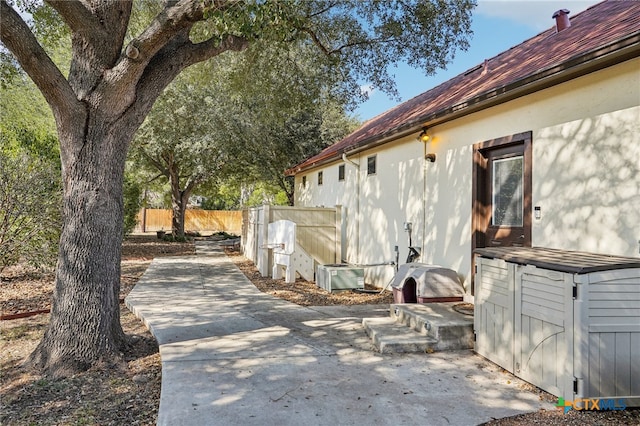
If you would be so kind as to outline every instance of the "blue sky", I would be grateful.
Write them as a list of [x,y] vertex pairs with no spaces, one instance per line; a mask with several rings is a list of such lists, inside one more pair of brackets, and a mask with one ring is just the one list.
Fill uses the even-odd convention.
[[426,77],[422,71],[403,65],[391,70],[395,77],[401,101],[392,99],[384,93],[377,91],[370,92],[368,101],[360,105],[355,112],[358,118],[364,121],[381,113],[404,101],[408,100],[469,69],[498,54],[555,25],[555,20],[551,18],[555,11],[565,8],[570,10],[570,17],[599,2],[599,0],[514,0],[479,0],[473,15],[472,29],[474,33],[468,51],[457,51],[455,60],[444,70],[439,71],[434,76]]

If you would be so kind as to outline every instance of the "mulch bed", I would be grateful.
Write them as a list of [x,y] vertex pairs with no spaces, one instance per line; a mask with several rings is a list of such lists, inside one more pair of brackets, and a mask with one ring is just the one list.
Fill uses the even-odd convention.
[[315,283],[307,281],[301,278],[297,278],[294,283],[288,284],[281,279],[277,280],[267,277],[262,277],[253,263],[247,259],[235,247],[226,247],[225,251],[227,255],[257,288],[263,292],[284,299],[302,306],[354,305],[371,304],[393,304],[393,294],[390,290],[381,291],[365,284],[365,290],[370,289],[373,293],[364,293],[353,290],[348,290],[337,292],[329,292],[319,287]]

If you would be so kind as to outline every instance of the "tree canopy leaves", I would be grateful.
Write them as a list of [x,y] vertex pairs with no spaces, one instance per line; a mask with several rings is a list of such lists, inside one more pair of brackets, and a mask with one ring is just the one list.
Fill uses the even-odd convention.
[[332,95],[333,79],[324,78],[323,70],[314,66],[318,53],[301,44],[268,44],[259,42],[240,55],[222,55],[206,64],[198,65],[185,72],[165,91],[136,135],[132,158],[165,177],[171,184],[174,203],[180,202],[177,198],[203,185],[212,193],[211,188],[231,184],[254,187],[260,182],[279,188],[286,195],[289,205],[293,200],[293,184],[284,175],[284,170],[319,151],[351,131],[357,123],[346,116],[345,105],[349,100]]
[[[328,81],[337,83],[320,92],[320,96],[350,98],[361,96],[360,81],[392,94],[395,87],[389,68],[403,59],[429,73],[447,63],[457,48],[466,48],[474,0],[228,0],[175,0],[163,2],[158,10],[150,1],[46,0],[46,6],[56,10],[41,19],[64,23],[65,31],[29,24],[7,0],[0,0],[0,39],[42,93],[52,111],[57,128],[62,169],[64,223],[62,230],[51,323],[29,362],[53,375],[71,374],[105,360],[116,359],[126,341],[119,319],[118,291],[123,212],[122,196],[126,155],[134,135],[165,88],[188,67],[226,53],[243,51],[254,45],[298,44],[318,52],[314,65]],[[305,111],[295,109],[289,120],[273,121],[297,137],[313,131],[314,114],[304,117]],[[43,39],[59,37],[70,33],[68,48],[69,67],[64,68]],[[223,124],[251,130],[252,122],[243,120],[269,116],[270,111],[227,117]],[[190,119],[178,106],[172,119]],[[255,125],[251,135],[276,131]],[[40,1],[16,0],[18,4],[39,7]],[[198,132],[198,123],[184,123],[191,126]],[[261,144],[260,138],[252,137],[252,143]],[[260,100],[256,104],[270,106]]]

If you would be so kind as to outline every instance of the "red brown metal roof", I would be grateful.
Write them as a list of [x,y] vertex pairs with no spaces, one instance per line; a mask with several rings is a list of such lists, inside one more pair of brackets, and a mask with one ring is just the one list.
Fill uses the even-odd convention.
[[[543,32],[428,91],[421,94],[371,119],[345,138],[286,172],[290,176],[318,164],[337,159],[345,152],[382,143],[405,132],[417,132],[422,126],[445,121],[473,111],[472,106],[487,107],[549,86],[579,75],[574,71],[586,63],[624,49],[630,52],[625,56],[619,56],[617,62],[639,56],[640,41],[640,1],[620,1],[610,0],[595,5],[571,18],[571,26],[559,32],[553,27]],[[605,63],[600,68],[612,63]],[[487,101],[493,99],[493,103]]]

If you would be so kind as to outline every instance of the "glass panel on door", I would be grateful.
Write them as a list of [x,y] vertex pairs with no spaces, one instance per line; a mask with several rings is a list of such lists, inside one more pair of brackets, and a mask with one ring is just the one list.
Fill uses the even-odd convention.
[[524,165],[522,156],[517,156],[493,161],[492,186],[492,226],[523,227],[523,208],[524,198],[523,185]]

